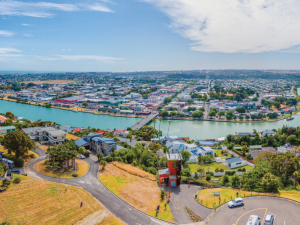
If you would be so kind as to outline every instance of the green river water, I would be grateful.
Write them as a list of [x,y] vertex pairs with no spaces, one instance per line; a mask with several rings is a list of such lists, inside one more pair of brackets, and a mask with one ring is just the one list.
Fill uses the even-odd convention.
[[[3,113],[10,111],[19,117],[23,117],[27,119],[34,120],[42,119],[43,120],[52,121],[64,125],[79,127],[87,127],[104,129],[109,128],[111,129],[116,128],[124,129],[133,125],[141,119],[136,118],[118,117],[103,115],[95,115],[91,113],[75,112],[67,110],[56,109],[17,103],[0,100],[0,112]],[[296,115],[294,120],[289,121],[283,120],[273,122],[249,123],[216,122],[208,121],[196,121],[176,120],[172,120],[169,131],[169,135],[174,135],[182,137],[189,137],[192,139],[212,139],[226,136],[228,134],[234,134],[237,132],[250,132],[254,129],[261,131],[268,129],[276,129],[282,127],[283,125],[294,126],[300,126],[300,116]],[[163,120],[160,126],[160,128],[163,132],[163,135],[167,135],[168,127],[168,120]],[[159,129],[159,122],[155,126]]]

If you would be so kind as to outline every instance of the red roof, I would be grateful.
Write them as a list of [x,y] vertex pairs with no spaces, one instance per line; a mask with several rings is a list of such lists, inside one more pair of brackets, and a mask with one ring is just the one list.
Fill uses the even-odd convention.
[[125,132],[127,131],[124,129],[125,130],[117,129],[114,131],[118,133]]
[[179,137],[180,140],[190,140],[190,138],[188,137]]
[[6,118],[1,115],[0,116],[0,122],[2,123],[6,121],[8,119]]
[[281,111],[292,111],[292,109],[288,108],[284,109]]
[[106,132],[99,130],[96,132],[99,133],[104,134]]
[[82,129],[78,127],[78,128],[72,130],[73,132],[77,132],[82,130]]

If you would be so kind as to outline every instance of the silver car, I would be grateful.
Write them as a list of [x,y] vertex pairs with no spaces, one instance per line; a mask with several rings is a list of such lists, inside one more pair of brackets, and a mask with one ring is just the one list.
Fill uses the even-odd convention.
[[265,216],[264,225],[273,225],[274,223],[274,218],[273,214],[268,214]]
[[228,202],[228,207],[231,208],[238,206],[243,206],[244,204],[244,202],[242,198],[237,198],[233,200]]

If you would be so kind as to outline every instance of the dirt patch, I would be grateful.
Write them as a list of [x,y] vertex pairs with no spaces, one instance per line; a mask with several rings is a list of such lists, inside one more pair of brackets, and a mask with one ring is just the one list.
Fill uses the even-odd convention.
[[46,80],[44,81],[25,81],[21,83],[27,83],[42,84],[62,84],[73,83],[77,81],[71,80]]

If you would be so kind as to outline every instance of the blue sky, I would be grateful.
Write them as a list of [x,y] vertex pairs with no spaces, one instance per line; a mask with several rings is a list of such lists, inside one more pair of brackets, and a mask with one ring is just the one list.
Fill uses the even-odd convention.
[[26,1],[0,0],[0,71],[111,71],[115,72],[169,70],[222,69],[300,69],[299,59],[300,33],[300,4],[295,0],[282,1],[276,0],[254,0],[250,1],[226,0],[74,0],[68,1],[64,0]]

